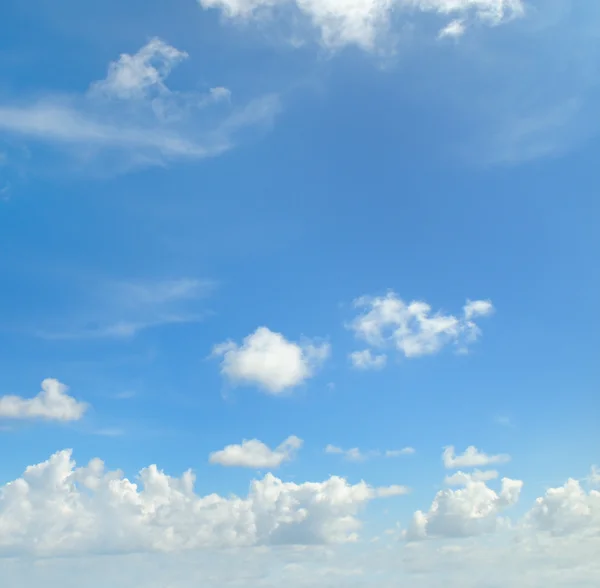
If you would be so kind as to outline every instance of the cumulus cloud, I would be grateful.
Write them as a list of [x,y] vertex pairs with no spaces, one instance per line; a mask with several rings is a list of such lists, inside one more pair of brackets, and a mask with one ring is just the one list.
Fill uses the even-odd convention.
[[377,348],[394,347],[407,358],[412,358],[439,353],[445,346],[453,344],[459,352],[466,352],[469,345],[477,340],[482,332],[473,319],[491,314],[493,307],[490,301],[467,301],[461,316],[456,316],[439,312],[433,313],[430,305],[420,301],[414,301],[407,304],[392,291],[382,297],[363,297],[355,300],[355,307],[363,311],[348,325],[358,338]]
[[41,385],[42,391],[36,396],[32,398],[25,398],[13,395],[0,396],[0,418],[11,419],[41,419],[51,421],[76,421],[82,418],[88,407],[86,403],[79,401],[68,394],[68,387],[57,380],[48,378],[44,380]]
[[537,530],[560,536],[583,532],[587,534],[598,536],[600,532],[600,492],[596,490],[585,491],[577,480],[570,479],[561,487],[548,489],[543,497],[539,497],[527,517],[527,522]]
[[451,469],[475,467],[483,467],[494,464],[500,464],[507,463],[511,459],[509,455],[505,454],[489,455],[479,451],[475,446],[469,446],[463,454],[456,455],[454,446],[449,446],[443,450],[442,458],[445,468]]
[[368,349],[360,351],[356,351],[350,354],[350,361],[355,368],[362,370],[379,370],[386,366],[387,356],[384,354],[374,354]]
[[354,45],[368,51],[374,50],[381,45],[392,25],[418,13],[437,15],[441,17],[455,16],[460,21],[475,21],[492,26],[497,25],[523,14],[524,6],[521,0],[198,0],[204,9],[219,9],[226,18],[241,20],[260,19],[264,21],[266,16],[285,18],[290,21],[306,20],[317,32],[321,44],[330,49],[338,49],[345,46]]
[[414,515],[411,523],[406,532],[406,540],[413,541],[429,538],[442,537],[461,537],[476,536],[494,531],[497,527],[499,514],[505,509],[517,503],[519,498],[523,482],[503,477],[501,490],[499,494],[487,486],[483,481],[467,480],[465,487],[457,490],[443,490],[437,493],[428,512],[417,511]]
[[247,497],[198,496],[194,491],[195,476],[189,471],[179,478],[170,477],[153,466],[143,469],[136,484],[118,471],[106,471],[103,461],[96,458],[83,467],[77,467],[69,450],[56,453],[45,462],[28,467],[21,478],[0,487],[0,554],[31,554],[48,556],[60,554],[184,550],[214,547],[237,547],[276,544],[308,545],[352,542],[357,539],[361,524],[357,516],[363,505],[376,498],[401,494],[400,487],[374,488],[363,482],[353,485],[338,476],[321,482],[296,484],[282,481],[270,474],[252,483]]
[[295,436],[290,436],[274,450],[270,449],[267,445],[256,439],[250,440],[245,440],[239,445],[229,445],[222,450],[211,453],[209,459],[210,463],[217,464],[228,467],[243,467],[257,469],[274,469],[279,467],[285,462],[293,459],[297,450],[301,448],[303,444],[302,440]]
[[[101,161],[106,165],[136,166],[158,164],[177,159],[195,160],[218,155],[233,147],[240,130],[270,123],[280,108],[277,96],[264,96],[239,107],[229,106],[230,90],[218,86],[203,93],[172,91],[165,82],[173,67],[187,58],[187,54],[155,38],[133,55],[123,54],[109,66],[106,79],[92,83],[87,93],[67,96],[50,94],[41,99],[0,104],[0,133],[23,136],[35,143],[52,144],[85,161]],[[209,115],[205,112],[208,106],[227,102],[227,109],[214,111]]]
[[314,375],[316,370],[329,356],[330,348],[328,344],[307,341],[302,343],[288,341],[282,334],[274,332],[265,327],[259,327],[254,333],[246,337],[240,346],[231,340],[213,348],[213,356],[222,358],[221,373],[234,384],[249,384],[258,386],[270,394],[277,395],[301,384]]
[[485,482],[499,478],[498,472],[494,470],[488,470],[484,471],[476,470],[471,473],[465,473],[461,471],[456,472],[453,474],[445,477],[444,484],[448,486],[466,486],[470,483],[475,482]]

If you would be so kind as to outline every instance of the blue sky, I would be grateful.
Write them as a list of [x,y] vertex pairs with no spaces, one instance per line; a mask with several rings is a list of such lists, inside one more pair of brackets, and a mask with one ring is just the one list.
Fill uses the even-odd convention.
[[[201,586],[393,586],[399,579],[425,586],[563,586],[596,586],[600,577],[593,555],[600,525],[598,430],[600,246],[596,169],[598,142],[597,43],[600,9],[578,1],[490,0],[213,0],[87,5],[68,0],[6,1],[0,10],[0,215],[0,444],[0,572],[13,586],[109,581],[118,588],[132,581],[162,588]],[[109,580],[101,555],[108,553],[123,575]],[[193,493],[183,475],[189,468],[197,475]],[[219,512],[207,504],[218,494]]]

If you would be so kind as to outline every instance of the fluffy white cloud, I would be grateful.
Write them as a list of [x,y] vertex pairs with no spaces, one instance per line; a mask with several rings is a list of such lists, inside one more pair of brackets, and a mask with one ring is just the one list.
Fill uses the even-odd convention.
[[109,65],[107,77],[91,84],[88,93],[67,96],[49,95],[41,99],[0,104],[0,133],[21,136],[39,143],[49,143],[61,147],[63,152],[72,157],[85,156],[85,162],[101,160],[104,170],[109,163],[117,171],[125,171],[131,167],[159,164],[176,159],[200,159],[219,155],[233,147],[240,130],[271,123],[280,108],[277,96],[265,96],[235,109],[229,103],[207,115],[206,108],[217,103],[228,102],[232,92],[219,86],[203,93],[170,90],[165,81],[174,66],[187,57],[186,53],[154,38],[134,55],[122,54],[118,60]]
[[360,351],[356,351],[350,354],[350,361],[355,368],[363,370],[377,370],[385,367],[387,360],[387,356],[384,354],[374,354],[368,349]]
[[56,453],[47,461],[27,468],[22,477],[0,488],[0,554],[32,553],[39,555],[51,555],[98,552],[170,551],[212,547],[234,547],[273,544],[293,544],[304,545],[354,542],[361,525],[357,513],[371,499],[401,494],[400,487],[372,488],[363,482],[353,485],[336,476],[322,482],[296,484],[282,481],[270,474],[252,483],[247,497],[198,496],[194,492],[194,476],[189,470],[180,478],[172,478],[152,466],[141,470],[138,484],[128,480],[118,471],[106,471],[102,460],[94,459],[87,466],[77,468],[68,450]]
[[232,444],[219,451],[211,453],[209,459],[210,463],[217,464],[228,467],[243,467],[257,469],[274,469],[280,467],[284,462],[289,461],[294,457],[296,451],[302,447],[303,441],[295,436],[291,436],[273,450],[259,440],[245,440],[239,445]]
[[493,307],[490,301],[467,301],[461,317],[439,312],[432,314],[431,306],[424,302],[416,301],[407,304],[393,292],[389,292],[385,297],[362,297],[355,301],[355,307],[364,310],[351,322],[350,327],[357,337],[377,348],[394,347],[406,357],[411,358],[434,354],[449,344],[455,345],[459,351],[465,352],[469,344],[474,342],[480,336],[480,330],[473,319],[491,314]]
[[596,490],[585,491],[578,480],[570,479],[561,487],[548,489],[545,495],[537,499],[527,518],[528,522],[537,529],[555,535],[565,535],[582,532],[591,535],[597,536],[600,532],[600,492]]
[[406,533],[406,538],[410,541],[438,537],[460,537],[475,536],[494,531],[498,524],[498,517],[501,511],[515,504],[519,498],[523,482],[503,477],[501,490],[498,494],[481,481],[467,480],[465,487],[457,490],[443,490],[438,492],[428,512],[417,511]]
[[41,385],[42,391],[36,396],[32,398],[23,398],[19,396],[9,395],[0,397],[0,418],[17,419],[39,419],[59,421],[75,421],[82,418],[88,407],[86,403],[77,400],[68,394],[68,387],[55,379],[44,379]]
[[463,454],[456,455],[454,446],[449,446],[443,450],[442,458],[445,468],[450,469],[477,467],[483,467],[494,464],[500,464],[507,463],[511,459],[509,455],[505,454],[489,455],[479,451],[475,446],[468,446]]
[[213,356],[222,357],[221,370],[222,374],[235,384],[254,384],[271,394],[276,395],[299,385],[314,375],[316,369],[326,360],[330,353],[330,346],[325,343],[318,344],[311,342],[297,343],[286,340],[282,334],[274,332],[265,327],[260,327],[252,334],[246,337],[241,345],[229,341],[214,347]]
[[450,486],[466,486],[472,482],[485,482],[499,478],[498,472],[494,470],[490,470],[484,471],[476,470],[471,473],[466,473],[459,471],[451,475],[445,477],[444,484]]
[[417,13],[431,13],[443,16],[455,16],[462,20],[474,19],[489,25],[496,25],[523,14],[524,8],[522,0],[198,0],[204,9],[213,8],[220,9],[227,18],[248,20],[254,18],[261,18],[268,14],[282,16],[290,9],[305,17],[319,33],[321,43],[332,50],[348,45],[355,45],[366,50],[374,50],[388,31],[394,18]]

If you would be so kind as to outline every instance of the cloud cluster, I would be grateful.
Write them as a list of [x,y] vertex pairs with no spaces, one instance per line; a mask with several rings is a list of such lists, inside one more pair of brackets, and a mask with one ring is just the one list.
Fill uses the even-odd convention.
[[211,464],[218,464],[227,467],[242,467],[256,469],[275,469],[281,466],[285,462],[293,459],[297,450],[301,448],[303,444],[302,440],[295,436],[290,436],[284,441],[274,450],[270,449],[267,445],[256,439],[250,440],[245,440],[239,445],[233,444],[227,446],[222,450],[211,453],[209,460]]
[[270,474],[252,483],[247,497],[198,496],[194,492],[194,475],[189,471],[179,478],[170,477],[153,466],[141,470],[138,483],[130,481],[120,471],[106,471],[102,461],[96,458],[83,467],[77,467],[69,450],[56,453],[44,462],[27,468],[21,478],[0,487],[0,555],[32,553],[47,556],[63,554],[150,551],[166,552],[199,548],[297,544],[302,545],[345,543],[355,541],[361,525],[357,515],[364,505],[375,498],[399,495],[402,487],[373,488],[363,482],[353,485],[338,476],[321,482],[296,484],[282,481]]
[[[165,82],[173,67],[187,58],[187,54],[155,37],[134,55],[124,54],[108,66],[107,78],[93,83],[85,94],[65,96],[51,94],[38,101],[0,104],[0,133],[19,135],[39,143],[61,146],[73,156],[123,165],[132,166],[159,164],[176,159],[199,159],[218,155],[228,150],[235,144],[237,133],[245,128],[270,123],[279,109],[277,96],[265,96],[234,110],[229,106],[230,90],[220,87],[212,88],[203,93],[172,91]],[[223,102],[227,108],[207,115],[206,108]]]
[[69,395],[67,386],[55,379],[48,378],[42,381],[40,393],[31,399],[13,395],[0,396],[0,419],[41,419],[51,421],[76,421],[82,418],[88,407],[86,403],[80,401]]
[[287,340],[282,334],[274,332],[265,327],[260,327],[239,345],[230,340],[214,347],[213,356],[222,357],[221,372],[231,383],[256,385],[270,394],[277,395],[297,386],[313,376],[316,370],[329,356],[330,348],[328,344],[310,342],[298,343]]
[[499,514],[505,509],[517,503],[524,482],[503,477],[501,482],[502,486],[499,494],[492,490],[482,481],[467,478],[465,487],[457,490],[450,489],[439,491],[435,497],[428,512],[417,511],[414,515],[406,534],[407,540],[413,541],[422,539],[440,537],[462,537],[475,536],[494,531],[497,527]]
[[226,18],[244,21],[277,17],[298,21],[298,16],[305,19],[318,33],[321,44],[330,49],[338,49],[352,44],[370,52],[377,48],[395,20],[420,13],[454,18],[442,30],[447,35],[457,36],[464,33],[468,24],[475,22],[493,26],[523,15],[524,7],[522,0],[198,0],[203,9],[219,9]]
[[[381,297],[363,297],[355,300],[355,307],[361,310],[360,314],[351,322],[350,327],[358,338],[377,348],[394,348],[407,358],[412,358],[439,353],[445,346],[452,345],[460,352],[466,352],[470,344],[477,340],[481,333],[475,319],[488,316],[493,312],[493,304],[488,300],[467,301],[460,316],[438,312],[433,314],[430,304],[419,301],[414,301],[407,304],[392,291],[386,295]],[[369,350],[352,354],[351,359],[356,367],[381,367],[385,360],[376,360]],[[378,363],[382,365],[373,366]]]

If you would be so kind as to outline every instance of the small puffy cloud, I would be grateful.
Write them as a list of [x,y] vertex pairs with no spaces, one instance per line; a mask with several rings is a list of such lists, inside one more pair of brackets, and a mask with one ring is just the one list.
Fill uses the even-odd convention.
[[252,334],[246,337],[241,345],[229,341],[214,347],[213,356],[222,358],[221,373],[234,384],[250,384],[258,386],[270,394],[277,395],[297,386],[313,376],[316,370],[330,355],[330,346],[325,343],[318,344],[313,342],[297,343],[289,341],[281,334],[274,332],[265,327],[260,327]]
[[561,487],[548,489],[543,497],[539,497],[527,517],[527,522],[537,530],[559,536],[583,532],[598,536],[600,532],[600,492],[596,490],[585,491],[577,480],[570,479]]
[[440,537],[463,537],[476,536],[495,531],[498,524],[499,514],[505,509],[517,503],[519,498],[523,482],[503,477],[501,489],[499,494],[492,490],[482,481],[469,480],[464,488],[456,490],[443,490],[438,492],[428,512],[417,511],[413,516],[412,522],[406,532],[406,539],[412,541]]
[[480,300],[474,301],[468,300],[463,309],[464,316],[467,321],[471,320],[478,317],[487,316],[493,313],[494,309],[492,302],[489,300]]
[[374,488],[363,482],[352,485],[342,478],[332,477],[322,482],[291,483],[282,481],[270,474],[252,482],[247,497],[210,495],[201,497],[194,492],[195,476],[189,471],[179,478],[168,476],[153,465],[140,471],[137,483],[130,481],[119,471],[107,471],[101,459],[93,459],[87,466],[77,467],[69,450],[56,453],[47,461],[27,468],[21,478],[0,487],[0,555],[31,554],[43,556],[95,553],[169,552],[204,548],[239,547],[266,545],[320,545],[352,542],[357,540],[361,524],[357,515],[370,500],[403,494],[400,486]]
[[444,484],[448,486],[466,486],[470,483],[475,482],[485,482],[499,478],[498,472],[494,470],[488,470],[484,471],[476,470],[471,473],[465,473],[461,471],[456,472],[453,474],[445,477]]
[[147,97],[150,90],[154,90],[155,93],[166,93],[170,91],[164,84],[164,80],[170,73],[173,67],[188,57],[188,54],[173,47],[158,38],[154,38],[134,55],[122,54],[117,61],[110,63],[106,79],[92,84],[91,93],[101,93],[111,98],[124,99],[138,99]]
[[356,351],[350,354],[350,360],[353,366],[354,367],[361,370],[379,370],[386,366],[387,356],[384,354],[374,354],[368,349],[360,351]]
[[273,450],[259,440],[245,440],[239,445],[230,445],[219,451],[212,453],[209,458],[210,463],[217,464],[228,467],[243,467],[255,469],[275,469],[281,466],[285,462],[293,459],[296,451],[302,447],[303,441],[295,436],[291,436],[281,444],[277,448]]
[[443,28],[439,31],[438,37],[439,39],[448,38],[453,38],[455,39],[461,37],[465,32],[467,30],[463,19],[455,19],[449,23]]
[[51,421],[76,421],[82,418],[88,407],[86,403],[77,400],[68,394],[68,388],[57,379],[44,379],[41,385],[42,391],[36,396],[32,398],[25,398],[13,395],[9,395],[0,397],[0,418],[11,419],[41,419]]
[[321,44],[329,49],[338,49],[350,45],[354,45],[368,51],[376,50],[384,41],[395,24],[401,26],[407,17],[419,13],[428,13],[443,16],[456,16],[458,20],[463,21],[468,18],[493,26],[522,15],[524,11],[523,0],[317,0],[223,0],[198,0],[203,9],[219,9],[226,18],[240,20],[264,20],[266,14],[285,19],[289,22],[296,23],[303,21],[316,30]]
[[355,300],[355,307],[363,311],[348,325],[358,338],[377,348],[395,347],[404,357],[411,358],[436,354],[449,344],[455,345],[459,351],[465,352],[470,344],[476,341],[481,332],[474,319],[488,315],[492,312],[493,307],[490,301],[467,301],[461,316],[456,316],[439,312],[433,313],[430,305],[421,301],[406,303],[393,292],[381,297],[363,297]]
[[412,455],[417,451],[412,447],[406,447],[399,450],[387,450],[385,453],[385,457],[391,458],[404,456],[408,455]]
[[510,461],[510,456],[506,454],[488,455],[479,451],[475,446],[469,446],[462,455],[456,455],[454,446],[449,446],[443,450],[442,458],[445,468],[450,469],[477,467],[483,467],[494,464],[502,464]]

